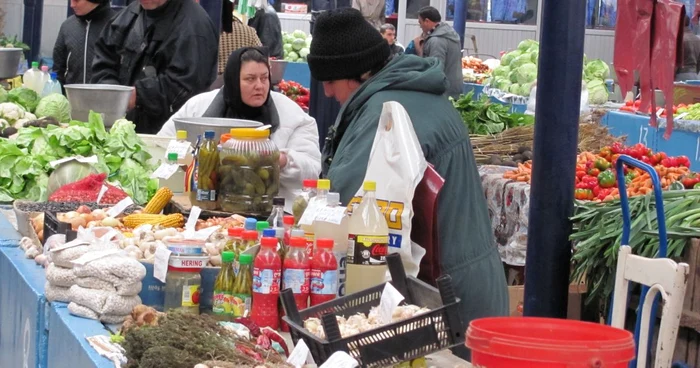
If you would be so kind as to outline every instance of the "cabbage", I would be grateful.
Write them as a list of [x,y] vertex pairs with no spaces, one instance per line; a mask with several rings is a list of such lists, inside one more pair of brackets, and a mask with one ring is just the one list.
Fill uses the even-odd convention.
[[500,80],[497,85],[496,88],[502,91],[507,92],[509,89],[511,85],[511,84],[510,80],[503,78],[505,79]]
[[509,93],[520,95],[520,90],[521,92],[520,85],[518,84],[512,84],[509,88],[508,92],[511,92]]
[[506,66],[500,66],[493,70],[492,75],[495,76],[503,77],[507,77],[510,72],[510,67]]
[[299,55],[296,52],[292,51],[286,55],[285,60],[291,61],[293,62],[298,60],[299,59]]
[[69,184],[82,179],[89,175],[98,173],[98,171],[91,165],[87,163],[82,163],[75,160],[72,160],[59,164],[49,177],[48,182],[47,192],[49,196],[64,185]]
[[71,108],[69,102],[65,96],[57,93],[53,93],[42,98],[37,106],[35,115],[40,118],[50,116],[62,123],[69,123],[71,119]]
[[309,48],[311,44],[312,40],[312,37],[310,36],[305,39],[306,47]]
[[604,104],[608,101],[608,92],[607,87],[604,81],[600,80],[593,80],[587,83],[588,95],[589,96],[588,100],[589,104],[599,105]]
[[609,66],[603,61],[599,59],[595,59],[585,64],[584,71],[585,79],[590,80],[595,79],[604,80],[608,78],[610,74],[609,71]]
[[517,83],[518,78],[518,74],[517,69],[511,71],[508,76],[509,81],[513,83]]
[[306,36],[305,32],[304,32],[300,30],[295,30],[292,34],[293,37],[297,39],[304,39],[305,41]]
[[295,51],[299,51],[306,46],[305,41],[304,39],[298,38],[292,42],[292,47],[294,50]]
[[509,65],[514,59],[522,54],[522,52],[518,50],[514,50],[504,55],[501,60],[501,66],[509,66]]
[[299,52],[300,57],[306,59],[307,56],[310,52],[309,48],[304,47],[306,48],[302,48]]
[[525,96],[529,96],[534,82],[531,82],[527,83],[521,84],[521,91],[524,93],[521,95]]
[[5,89],[0,87],[0,103],[8,102],[8,93]]
[[8,94],[9,101],[20,105],[30,112],[34,112],[39,102],[40,97],[34,90],[24,87],[20,87],[11,90]]
[[285,54],[290,52],[293,51],[292,45],[289,43],[284,43],[283,45],[283,49]]
[[517,82],[520,84],[528,83],[532,82],[536,79],[537,75],[537,65],[530,63],[521,66],[516,70],[517,76],[516,74]]
[[529,39],[528,40],[524,40],[520,42],[517,48],[519,50],[523,52],[525,52],[532,49],[533,46],[538,49],[539,45],[537,41]]
[[518,68],[522,65],[526,64],[531,63],[531,58],[530,54],[525,53],[518,56],[510,63],[510,66],[511,70]]
[[537,50],[530,52],[531,60],[531,62],[535,64],[536,66],[538,63],[539,51]]

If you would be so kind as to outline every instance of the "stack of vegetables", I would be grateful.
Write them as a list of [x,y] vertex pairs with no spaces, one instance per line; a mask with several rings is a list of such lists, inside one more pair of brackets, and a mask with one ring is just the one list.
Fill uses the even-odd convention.
[[306,62],[306,58],[309,53],[309,50],[312,38],[311,36],[300,30],[296,30],[292,33],[282,32],[283,44],[284,60],[291,62]]
[[463,81],[469,83],[476,83],[481,84],[484,79],[491,73],[491,69],[481,59],[474,57],[467,56],[462,58],[462,67]]
[[310,91],[298,83],[293,81],[286,81],[282,80],[278,85],[280,92],[294,101],[303,109],[308,112],[308,108],[310,99]]
[[7,137],[12,134],[16,133],[16,130],[39,117],[53,117],[57,122],[64,123],[68,123],[71,118],[70,114],[71,110],[67,98],[60,94],[51,94],[41,98],[34,90],[24,87],[20,87],[11,90],[8,92],[0,87],[0,133],[9,127],[16,128],[9,134],[6,133],[1,136]]
[[[537,77],[537,66],[539,54],[539,43],[533,40],[525,40],[520,42],[516,50],[507,53],[502,56],[500,66],[493,70],[489,86],[512,94],[529,97],[531,88]],[[603,104],[608,101],[608,92],[605,81],[609,76],[609,67],[604,61],[596,59],[589,61],[584,60],[584,66],[582,76],[588,90],[590,104]]]
[[[614,165],[618,157],[624,154],[654,166],[661,182],[662,189],[667,190],[693,189],[700,181],[700,176],[689,170],[690,162],[687,156],[668,157],[664,152],[655,153],[642,144],[626,147],[620,143],[616,143],[611,146],[602,148],[597,154],[586,152],[579,154],[577,161],[575,185],[576,185],[575,196],[577,200],[602,202],[600,201],[611,201],[619,198],[616,175]],[[652,192],[652,182],[649,174],[639,169],[625,167],[625,178],[627,193],[629,197],[648,194]],[[503,178],[530,183],[532,162],[523,164],[519,164],[517,169],[506,172]]]
[[[673,116],[683,113],[688,113],[683,117],[687,120],[696,120],[700,119],[700,104],[687,105],[685,104],[673,105]],[[634,113],[640,113],[651,114],[651,107],[645,112],[639,110],[639,106],[641,105],[641,99],[634,100],[636,101],[629,100],[624,103],[624,105],[619,108],[620,111]],[[656,108],[656,114],[660,117],[666,117],[666,110],[658,105]]]
[[480,99],[476,100],[473,99],[473,90],[452,102],[462,117],[464,123],[470,134],[482,135],[495,134],[502,132],[507,129],[516,127],[534,125],[534,116],[517,113],[510,113],[510,107],[497,103],[490,102],[488,96],[482,95]]
[[129,121],[122,119],[115,122],[110,131],[106,132],[101,115],[91,111],[88,122],[72,121],[65,126],[49,125],[45,127],[22,127],[14,139],[0,139],[0,202],[10,202],[19,198],[34,201],[46,201],[48,196],[47,188],[52,187],[57,188],[93,173],[91,169],[75,161],[71,161],[56,175],[48,176],[53,171],[50,162],[63,158],[78,156],[89,157],[95,155],[99,161],[92,166],[97,173],[108,173],[107,181],[121,188],[138,204],[146,203],[159,186],[156,180],[149,180],[152,170],[147,161],[152,157],[146,150],[145,144],[136,134],[134,124]]

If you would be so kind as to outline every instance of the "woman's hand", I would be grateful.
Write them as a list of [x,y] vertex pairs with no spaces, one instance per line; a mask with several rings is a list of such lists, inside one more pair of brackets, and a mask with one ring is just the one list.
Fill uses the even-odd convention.
[[281,169],[285,168],[288,162],[287,155],[287,153],[285,152],[280,152],[279,163],[280,169]]
[[136,105],[136,90],[135,87],[130,97],[128,106],[128,110],[132,110]]

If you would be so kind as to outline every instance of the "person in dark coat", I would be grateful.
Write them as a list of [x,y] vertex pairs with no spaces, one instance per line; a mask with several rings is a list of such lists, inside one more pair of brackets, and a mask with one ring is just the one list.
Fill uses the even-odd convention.
[[53,69],[57,74],[57,78],[61,85],[70,84],[85,84],[90,82],[92,74],[92,64],[94,56],[94,46],[104,27],[117,12],[110,8],[109,0],[71,0],[70,5],[75,14],[66,19],[62,24],[53,50]]
[[396,42],[396,30],[393,24],[387,23],[381,26],[379,30],[382,36],[387,42],[390,45],[391,55],[403,54],[406,50]]
[[216,28],[203,8],[192,0],[142,0],[132,3],[124,9],[106,26],[95,47],[92,83],[116,84],[136,87],[129,103],[127,118],[135,123],[137,132],[151,134],[158,132],[165,121],[191,97],[207,90],[216,78],[218,35]]
[[257,9],[254,16],[248,20],[248,25],[256,30],[258,36],[263,45],[268,49],[270,57],[273,57],[277,59],[283,59],[283,44],[281,27],[281,23],[277,14],[272,6],[265,2],[265,5]]

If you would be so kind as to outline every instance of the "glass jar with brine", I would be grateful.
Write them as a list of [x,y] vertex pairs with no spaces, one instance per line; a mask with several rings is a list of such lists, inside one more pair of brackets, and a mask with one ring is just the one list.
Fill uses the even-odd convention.
[[230,129],[231,139],[223,144],[219,156],[218,177],[219,181],[218,202],[220,209],[227,212],[258,216],[267,215],[272,211],[272,201],[279,191],[279,180],[280,172],[279,161],[280,153],[277,147],[269,138],[270,134],[269,130],[260,130],[249,128]]
[[204,139],[199,148],[197,156],[196,169],[196,176],[197,190],[191,192],[191,200],[192,206],[198,206],[202,209],[207,210],[217,210],[217,189],[218,185],[217,174],[217,169],[219,162],[219,154],[217,142],[214,141],[215,135],[215,131],[207,130],[204,135]]

